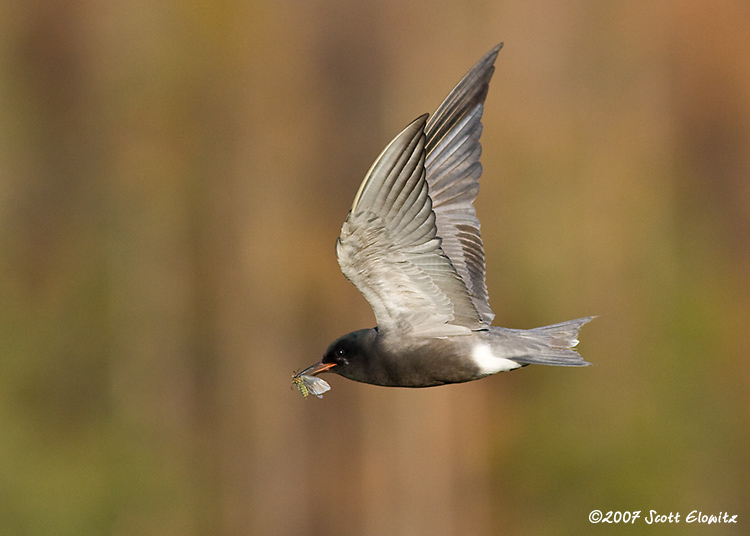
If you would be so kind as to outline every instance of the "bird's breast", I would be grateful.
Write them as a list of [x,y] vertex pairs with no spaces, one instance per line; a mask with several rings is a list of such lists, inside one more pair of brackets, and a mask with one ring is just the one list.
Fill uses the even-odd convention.
[[458,336],[454,337],[421,339],[404,337],[397,340],[382,340],[376,345],[377,349],[370,364],[370,378],[374,380],[367,383],[389,386],[412,387],[425,387],[464,382],[480,378],[487,375],[472,356],[472,336]]

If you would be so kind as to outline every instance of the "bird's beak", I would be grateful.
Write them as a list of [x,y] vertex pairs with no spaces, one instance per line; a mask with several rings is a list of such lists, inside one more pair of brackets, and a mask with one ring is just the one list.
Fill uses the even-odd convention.
[[328,363],[318,362],[299,373],[295,376],[314,376],[323,372],[327,371],[337,365],[334,363]]

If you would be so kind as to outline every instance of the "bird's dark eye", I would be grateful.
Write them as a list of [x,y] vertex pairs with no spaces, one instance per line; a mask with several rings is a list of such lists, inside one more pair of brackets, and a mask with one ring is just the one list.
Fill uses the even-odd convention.
[[342,357],[346,355],[346,351],[342,348],[338,348],[335,352],[336,357]]

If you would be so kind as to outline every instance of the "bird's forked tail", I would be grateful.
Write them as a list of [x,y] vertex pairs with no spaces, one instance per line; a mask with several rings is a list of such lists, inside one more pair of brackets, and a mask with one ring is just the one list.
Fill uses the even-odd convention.
[[578,319],[528,330],[513,330],[524,351],[522,355],[509,357],[514,361],[524,365],[529,364],[534,364],[560,366],[587,366],[591,364],[583,359],[574,348],[578,343],[578,333],[581,327],[596,317],[586,317]]

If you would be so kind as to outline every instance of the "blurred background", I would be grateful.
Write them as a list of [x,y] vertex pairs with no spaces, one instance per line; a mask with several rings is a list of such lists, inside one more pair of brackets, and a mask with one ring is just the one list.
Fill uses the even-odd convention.
[[[739,514],[739,525],[649,526],[649,534],[747,534],[750,511],[750,7],[744,0],[534,1],[179,1],[1,0],[0,24],[0,535],[546,535],[593,533],[589,511],[627,510]],[[329,377],[333,389],[321,401],[290,390],[291,373],[317,361],[334,337],[375,323],[368,304],[339,272],[333,245],[362,177],[382,148],[412,119],[435,108],[477,59],[504,40],[484,115],[482,191],[477,202],[487,254],[488,285],[497,325],[526,329],[588,315],[601,315],[582,330],[580,352],[595,365],[586,369],[534,367],[468,384],[423,390],[386,389]],[[644,531],[642,519],[634,526],[609,526],[609,533]]]

